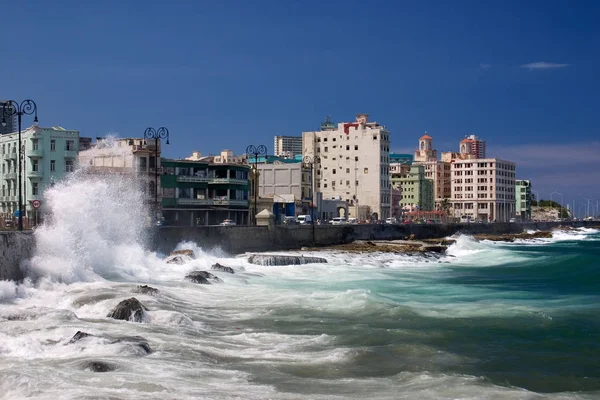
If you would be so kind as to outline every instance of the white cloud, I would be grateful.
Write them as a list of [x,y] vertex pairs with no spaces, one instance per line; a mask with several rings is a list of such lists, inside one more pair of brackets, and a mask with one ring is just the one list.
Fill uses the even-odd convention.
[[569,66],[569,64],[551,63],[541,61],[543,62],[537,62],[525,64],[521,65],[521,68],[525,68],[530,70],[549,69],[554,69],[563,68]]
[[568,144],[529,144],[510,146],[496,146],[492,147],[495,156],[499,158],[516,162],[518,166],[524,166],[532,168],[541,168],[545,169],[555,167],[600,165],[600,142],[587,142]]

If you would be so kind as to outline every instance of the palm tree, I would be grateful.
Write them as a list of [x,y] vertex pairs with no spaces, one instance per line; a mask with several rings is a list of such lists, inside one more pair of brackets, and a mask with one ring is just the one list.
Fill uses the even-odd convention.
[[444,198],[441,203],[441,207],[443,211],[445,211],[446,214],[449,215],[449,211],[451,206],[449,200],[446,198]]

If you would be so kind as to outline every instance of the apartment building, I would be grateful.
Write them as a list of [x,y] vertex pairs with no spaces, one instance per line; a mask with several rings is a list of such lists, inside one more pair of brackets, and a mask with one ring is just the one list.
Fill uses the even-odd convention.
[[452,164],[452,212],[454,217],[471,220],[506,222],[515,217],[516,204],[515,195],[515,181],[516,165],[512,162],[495,158],[479,159],[455,160]]
[[302,132],[303,156],[320,157],[320,164],[315,165],[316,177],[316,191],[321,192],[323,198],[346,200],[349,204],[349,216],[361,220],[384,220],[390,216],[391,186],[389,168],[390,133],[385,126],[369,121],[368,114],[357,114],[355,121],[335,124],[328,119],[322,123],[320,131]]
[[296,155],[302,154],[302,136],[274,136],[274,155],[279,157],[292,158]]
[[22,164],[22,200],[24,216],[29,223],[34,216],[34,211],[43,212],[44,206],[43,194],[45,189],[62,179],[69,173],[73,172],[77,158],[79,142],[79,130],[67,130],[59,126],[46,128],[32,125],[21,133],[21,151],[19,151],[18,132],[0,135],[0,159],[1,167],[0,184],[1,188],[0,197],[0,212],[6,217],[14,216],[18,208],[18,179],[19,175],[18,166],[20,156]]
[[17,119],[14,107],[6,100],[0,100],[0,119],[3,123],[0,126],[0,135],[8,134],[17,131]]
[[421,165],[407,165],[396,172],[392,172],[391,176],[392,186],[401,190],[400,204],[400,208],[405,209],[427,211],[434,211],[434,205],[433,180],[425,178],[425,166]]
[[474,156],[478,159],[486,159],[486,141],[482,140],[475,135],[470,135],[461,140],[459,145],[460,153],[465,154],[470,154]]
[[443,201],[451,198],[451,163],[443,160],[438,160],[438,153],[433,144],[433,138],[426,133],[419,139],[419,146],[415,152],[413,164],[424,166],[425,173],[425,177],[433,181],[434,208],[441,209]]
[[532,190],[531,181],[529,180],[515,180],[516,190],[515,194],[516,198],[516,216],[519,220],[524,221],[530,221],[532,213],[531,188]]

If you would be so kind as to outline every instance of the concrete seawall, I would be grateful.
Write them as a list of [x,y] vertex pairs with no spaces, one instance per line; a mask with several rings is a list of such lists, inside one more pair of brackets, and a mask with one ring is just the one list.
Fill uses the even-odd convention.
[[19,281],[24,278],[20,266],[21,261],[29,259],[33,256],[33,252],[35,247],[33,232],[10,232],[0,232],[0,280],[8,280]]

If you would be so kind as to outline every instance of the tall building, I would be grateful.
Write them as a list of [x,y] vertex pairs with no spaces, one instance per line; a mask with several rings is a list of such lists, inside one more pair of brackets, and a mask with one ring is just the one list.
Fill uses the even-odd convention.
[[453,216],[458,218],[472,220],[506,222],[515,217],[516,202],[515,197],[515,177],[516,165],[512,162],[494,158],[480,159],[457,160],[452,163],[452,198]]
[[355,121],[335,124],[328,119],[320,125],[322,130],[302,133],[303,156],[320,157],[320,164],[315,165],[316,177],[316,191],[321,192],[324,199],[333,198],[349,201],[349,216],[362,220],[384,220],[390,216],[391,184],[389,177],[389,161],[390,133],[385,126],[369,121],[367,114],[357,114]]
[[438,154],[433,145],[433,138],[426,133],[419,139],[419,146],[414,154],[414,165],[420,165],[424,166],[425,172],[425,177],[433,181],[434,203],[435,209],[441,209],[444,199],[450,199],[451,195],[451,163],[443,160],[438,160]]
[[302,136],[274,136],[274,155],[280,157],[293,158],[295,155],[302,154]]
[[17,131],[16,117],[14,114],[14,108],[8,105],[7,100],[0,100],[0,123],[0,135],[8,134]]
[[391,173],[392,186],[401,189],[400,208],[406,210],[411,210],[432,211],[434,207],[433,180],[425,178],[425,166],[421,165],[407,165],[399,171]]
[[531,184],[531,180],[515,180],[516,190],[516,216],[519,220],[524,221],[530,221],[532,213]]
[[55,127],[45,128],[37,126],[33,126],[22,131],[21,140],[22,151],[19,152],[18,133],[14,132],[0,136],[0,161],[2,165],[0,179],[1,190],[0,195],[0,212],[6,217],[13,217],[18,209],[18,169],[19,157],[22,156],[22,201],[24,213],[27,222],[33,222],[32,218],[38,217],[41,213],[35,215],[34,211],[42,211],[44,207],[44,190],[74,170],[79,147],[79,131],[73,130],[67,130],[61,127]]
[[460,143],[459,147],[462,154],[470,154],[474,155],[478,159],[486,159],[486,141],[482,140],[475,135],[465,136],[465,137]]

